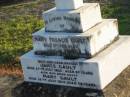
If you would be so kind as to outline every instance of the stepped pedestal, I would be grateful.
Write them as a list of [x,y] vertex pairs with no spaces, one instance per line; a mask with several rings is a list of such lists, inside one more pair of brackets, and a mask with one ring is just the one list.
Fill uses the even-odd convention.
[[130,37],[126,36],[120,36],[118,41],[115,42],[105,50],[96,56],[88,60],[84,59],[70,60],[66,60],[61,57],[51,56],[50,57],[44,56],[46,57],[35,56],[32,51],[28,53],[21,57],[21,63],[23,64],[22,66],[24,73],[24,77],[25,81],[42,83],[49,84],[62,85],[76,87],[84,88],[97,89],[102,89],[107,85],[119,74],[130,64],[130,59],[129,61],[130,55]]
[[[83,0],[55,0],[56,4],[56,8],[51,9],[43,13],[43,17],[45,22],[45,27],[39,31],[33,34],[33,50],[26,54],[21,57],[21,62],[23,70],[24,76],[24,80],[29,82],[33,82],[46,84],[50,84],[66,86],[77,87],[82,88],[95,89],[99,90],[104,88],[106,86],[119,74],[130,64],[130,37],[126,36],[122,36],[118,37],[119,34],[118,29],[118,24],[116,19],[102,19],[100,9],[99,3],[87,3],[83,4]],[[119,38],[119,40],[116,39]]]
[[72,59],[73,58],[90,58],[105,48],[115,40],[118,36],[119,35],[118,30],[117,20],[115,19],[104,19],[102,22],[93,27],[87,31],[83,33],[66,33],[68,32],[60,33],[49,33],[44,31],[46,30],[43,29],[33,34],[33,45],[34,51],[36,55],[51,56],[64,56],[66,59],[67,57]]
[[78,9],[74,10],[64,11],[65,10],[61,11],[55,9],[57,8],[54,8],[50,10],[43,13],[43,17],[45,22],[45,30],[48,32],[66,32],[71,33],[69,32],[74,33],[81,33],[87,30],[98,23],[102,21],[100,9],[100,7],[98,3],[86,3],[86,4]]

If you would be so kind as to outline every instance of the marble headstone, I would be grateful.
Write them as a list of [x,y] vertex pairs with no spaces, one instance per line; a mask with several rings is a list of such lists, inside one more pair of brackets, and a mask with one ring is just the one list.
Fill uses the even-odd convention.
[[53,8],[43,13],[43,17],[45,22],[45,27],[39,31],[33,34],[33,49],[29,52],[21,57],[21,62],[24,75],[24,81],[31,82],[47,84],[66,86],[82,88],[101,90],[105,87],[125,69],[130,63],[130,36],[123,36],[117,37],[119,36],[117,19],[102,19],[101,15],[100,6],[98,3],[84,3],[83,5],[83,0],[55,0],[56,4],[56,8]]
[[34,55],[33,51],[30,52],[21,57],[21,63],[23,64],[22,66],[24,73],[24,80],[28,82],[36,82],[40,83],[51,84],[67,86],[78,87],[83,88],[98,89],[98,90],[102,89],[106,86],[121,72],[128,66],[130,62],[129,57],[130,59],[130,37],[124,36],[120,36],[118,41],[117,41],[110,46],[105,50],[99,54],[95,57],[87,60],[86,59],[68,60],[65,59],[61,57],[51,56],[46,56],[42,57]]
[[83,6],[78,9],[74,10],[64,11],[59,11],[55,9],[57,8],[53,8],[43,13],[43,17],[45,22],[45,30],[48,32],[59,32],[63,33],[61,32],[76,33],[82,33],[98,23],[102,21],[100,9],[100,7],[98,3],[85,3]]

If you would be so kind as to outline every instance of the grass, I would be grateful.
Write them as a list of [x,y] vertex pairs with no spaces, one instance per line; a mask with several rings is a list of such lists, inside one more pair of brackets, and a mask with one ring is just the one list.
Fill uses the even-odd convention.
[[119,27],[119,31],[121,35],[130,35],[130,6],[125,5],[121,5],[117,4],[116,6],[116,4],[114,5],[110,4],[112,5],[103,5],[101,9],[102,9],[102,14],[104,18],[117,18],[118,19]]
[[[42,12],[44,8],[43,7],[45,4],[49,6],[49,4],[45,1],[41,1],[39,2],[27,3],[21,4],[17,4],[10,6],[1,6],[0,9],[0,64],[4,64],[17,65],[19,64],[19,57],[23,54],[31,49],[32,49],[32,33],[38,30],[44,26],[44,23],[41,17]],[[39,4],[40,3],[42,4]]]
[[19,56],[23,53],[29,50],[30,48],[31,50],[32,44],[32,32],[33,32],[39,29],[43,26],[42,21],[37,18],[37,17],[31,15],[27,15],[25,16],[15,16],[10,19],[7,21],[5,21],[1,20],[0,31],[0,59],[1,59],[0,61],[1,65],[3,63],[8,63],[8,62],[13,60],[14,59],[18,56]]

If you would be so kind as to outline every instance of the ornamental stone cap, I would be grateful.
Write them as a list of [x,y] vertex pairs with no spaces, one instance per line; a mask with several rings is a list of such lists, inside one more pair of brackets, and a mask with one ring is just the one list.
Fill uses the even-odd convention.
[[59,10],[71,10],[76,9],[82,6],[83,6],[83,0],[55,0],[56,5],[56,9]]

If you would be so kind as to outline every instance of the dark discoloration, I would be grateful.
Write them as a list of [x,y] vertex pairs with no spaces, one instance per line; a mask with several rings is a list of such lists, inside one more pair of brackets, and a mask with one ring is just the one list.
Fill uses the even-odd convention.
[[47,39],[46,38],[39,35],[38,35],[34,37],[33,36],[33,41],[38,41],[47,42]]
[[[112,44],[119,39],[119,36],[116,36],[113,41],[110,42],[110,44],[106,45],[98,52],[93,55],[91,55],[90,51],[87,50],[89,49],[85,49],[85,53],[81,53],[81,49],[79,48],[70,48],[66,49],[68,48],[63,48],[63,50],[61,49],[56,49],[58,50],[55,49],[46,50],[42,51],[44,50],[39,51],[41,50],[33,52],[36,54],[34,55],[48,56],[62,56],[66,59],[73,59],[84,58],[89,59],[96,56],[98,54],[107,48]],[[88,37],[87,40],[88,41],[89,41]]]
[[[89,37],[81,37],[77,36],[79,37],[66,37],[62,38],[58,37],[59,38],[53,37],[49,37],[48,39],[48,43],[47,44],[45,40],[47,40],[46,38],[34,38],[39,40],[43,39],[44,40],[40,42],[43,42],[44,49],[45,48],[47,49],[40,50],[36,50],[34,53],[36,54],[34,55],[50,56],[62,56],[66,59],[70,59],[83,58],[90,58],[91,55],[89,49]],[[82,49],[81,45],[82,45],[84,49]]]
[[[79,88],[67,87],[63,86],[51,85],[43,84],[29,83],[25,82],[21,84],[14,88],[14,97],[104,97],[103,92],[100,90],[85,89]],[[18,92],[19,89],[19,94]]]
[[79,25],[78,27],[70,23],[68,24],[70,27],[70,29],[65,28],[65,29],[62,30],[69,33],[83,33],[83,30],[78,28],[80,27],[79,26],[81,27],[81,25]]
[[[61,32],[76,33],[80,33],[84,32],[82,31],[80,18],[77,16],[76,18],[74,15],[70,14],[71,15],[64,15],[51,17],[45,20],[45,26],[46,24],[45,29],[45,31],[50,32]],[[51,25],[53,24],[53,27],[55,25],[61,29],[57,30],[57,28],[51,29],[48,27]],[[62,21],[60,25],[58,22],[60,21]],[[69,24],[69,28],[67,27]]]
[[85,59],[91,58],[91,55],[86,49],[85,53],[81,53],[80,49],[76,48],[78,49],[72,48],[74,49],[64,49],[64,51],[60,50],[53,50],[39,51],[35,51],[34,53],[35,55],[48,56],[62,56],[66,59],[72,59],[83,58],[87,58]]

